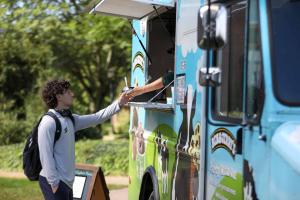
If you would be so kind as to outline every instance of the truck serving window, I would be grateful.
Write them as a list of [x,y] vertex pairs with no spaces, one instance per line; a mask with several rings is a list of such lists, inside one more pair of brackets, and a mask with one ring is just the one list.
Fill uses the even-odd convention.
[[217,120],[231,121],[235,121],[237,122],[241,121],[243,113],[243,75],[244,53],[245,23],[245,19],[246,3],[242,3],[234,4],[229,6],[228,9],[229,16],[228,21],[228,40],[226,45],[220,50],[216,53],[216,57],[215,64],[221,68],[221,85],[214,90],[214,100],[213,104],[214,116]]
[[[175,41],[176,19],[176,8],[172,8],[163,13],[159,14],[159,17],[156,12],[153,18],[148,20],[148,28],[149,32],[148,39],[148,51],[152,61],[148,66],[148,77],[149,83],[157,79],[166,75],[170,71],[174,71],[175,49]],[[166,104],[166,98],[167,96],[171,97],[171,85],[160,95],[152,101],[158,101]]]
[[270,0],[271,16],[271,35],[273,78],[275,94],[278,100],[284,104],[295,106],[300,106],[300,89],[299,85],[300,63],[299,57],[300,43],[300,39],[299,35],[300,31],[300,1],[292,0],[289,1],[285,0]]

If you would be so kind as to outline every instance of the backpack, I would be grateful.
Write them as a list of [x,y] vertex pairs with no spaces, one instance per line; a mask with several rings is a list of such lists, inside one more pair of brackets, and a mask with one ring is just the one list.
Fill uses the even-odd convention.
[[[29,180],[33,181],[37,181],[39,178],[39,174],[42,168],[39,155],[38,140],[38,127],[43,117],[42,115],[39,121],[33,129],[32,129],[31,133],[27,139],[24,150],[23,151],[23,167],[24,173],[28,178]],[[56,142],[60,137],[61,133],[61,124],[59,120],[55,114],[51,112],[47,112],[44,116],[46,115],[50,116],[51,117],[55,120],[56,126],[55,136],[54,141],[54,146]]]

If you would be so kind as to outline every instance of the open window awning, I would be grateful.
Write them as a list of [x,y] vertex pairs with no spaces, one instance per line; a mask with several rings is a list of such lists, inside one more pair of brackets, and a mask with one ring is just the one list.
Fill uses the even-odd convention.
[[153,5],[156,5],[158,9],[160,6],[173,7],[175,6],[175,0],[104,0],[98,1],[100,0],[96,1],[92,1],[92,2],[88,7],[90,13],[98,13],[106,15],[111,15],[123,17],[130,19],[140,19],[144,17],[150,13],[153,12]]

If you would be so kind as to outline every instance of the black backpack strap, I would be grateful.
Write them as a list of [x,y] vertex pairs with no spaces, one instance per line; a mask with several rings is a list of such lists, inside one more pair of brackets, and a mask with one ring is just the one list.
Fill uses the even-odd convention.
[[32,136],[33,140],[37,141],[38,139],[38,128],[43,118],[43,116],[41,117],[40,118],[38,122],[35,126],[33,130],[32,131]]
[[69,117],[71,120],[73,124],[75,130],[75,120],[73,116],[74,115],[70,115],[70,117]]
[[62,130],[61,124],[58,118],[53,112],[50,111],[45,114],[46,115],[47,115],[51,117],[55,120],[56,126],[55,136],[54,141],[54,145],[56,142],[60,137],[61,133],[61,128]]

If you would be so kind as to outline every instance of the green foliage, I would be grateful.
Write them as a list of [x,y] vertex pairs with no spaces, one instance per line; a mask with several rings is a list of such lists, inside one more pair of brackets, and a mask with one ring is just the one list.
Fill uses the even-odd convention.
[[25,143],[21,143],[17,144],[3,146],[0,146],[0,169],[6,171],[21,171],[22,169],[22,154]]
[[77,142],[76,147],[76,163],[85,163],[97,165],[102,167],[104,171],[105,175],[128,175],[128,140],[104,141],[88,140],[86,141],[81,141]]
[[130,111],[128,107],[123,107],[120,112],[116,115],[117,119],[117,124],[113,127],[111,122],[108,122],[108,121],[102,124],[102,131],[103,135],[110,135],[114,134],[115,137],[120,138],[124,138],[128,139],[129,137],[129,133],[128,135],[129,129],[129,113]]
[[[87,107],[87,111],[93,112],[110,102],[117,93],[111,88],[116,88],[117,84],[128,71],[129,73],[130,43],[129,37],[130,35],[130,30],[126,21],[110,17],[102,17],[91,15],[81,15],[75,17],[74,21],[65,24],[61,27],[55,27],[60,30],[55,37],[49,35],[47,42],[51,45],[55,54],[53,65],[64,72],[70,74],[74,87],[82,89],[76,93],[79,102]],[[63,40],[60,38],[68,38]]]
[[[91,164],[102,167],[104,171],[105,175],[128,175],[128,141],[126,140],[105,141],[97,140],[82,140],[77,142],[75,147],[76,163],[84,163]],[[22,153],[25,143],[20,143],[18,144],[0,146],[0,170],[9,171],[22,171]]]
[[0,113],[0,125],[1,129],[0,140],[0,145],[7,144],[18,143],[24,141],[29,131],[26,122],[22,121],[20,121],[16,123],[16,116],[13,114],[6,114]]
[[[38,119],[46,110],[40,97],[40,91],[47,80],[55,78],[62,78],[70,80],[76,99],[74,103],[73,112],[84,114],[94,112],[108,105],[120,92],[116,89],[119,83],[130,69],[131,46],[130,35],[131,37],[130,27],[127,20],[111,17],[105,17],[81,12],[89,1],[85,0],[81,1],[75,0],[70,1],[58,0],[30,0],[26,1],[16,0],[0,0],[1,4],[0,9],[0,111],[0,144],[16,143],[24,140]],[[101,137],[101,126],[96,129],[89,129],[84,131],[85,137]]]
[[123,108],[119,114],[118,115],[118,121],[119,123],[115,134],[122,135],[120,136],[128,139],[129,137],[129,133],[128,135],[129,129],[129,125],[130,121],[129,121],[130,119],[129,114],[130,110],[128,109]]

